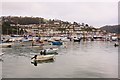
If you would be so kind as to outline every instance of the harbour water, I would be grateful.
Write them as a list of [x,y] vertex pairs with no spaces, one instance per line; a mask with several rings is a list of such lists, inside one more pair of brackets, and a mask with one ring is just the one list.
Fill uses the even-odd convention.
[[[65,44],[67,45],[66,47],[62,46],[58,46],[59,50],[58,51],[58,55],[55,55],[55,60],[51,62],[39,63],[38,63],[36,67],[35,65],[31,63],[31,57],[35,54],[40,52],[39,48],[32,47],[28,46],[8,48],[2,48],[2,53],[4,53],[3,57],[2,55],[2,60],[0,61],[0,65],[2,62],[2,74],[1,74],[3,78],[118,78],[118,47],[114,47],[114,42],[100,41],[84,41],[86,42],[81,41],[80,43],[76,42],[69,42]],[[0,68],[1,70],[1,66]]]

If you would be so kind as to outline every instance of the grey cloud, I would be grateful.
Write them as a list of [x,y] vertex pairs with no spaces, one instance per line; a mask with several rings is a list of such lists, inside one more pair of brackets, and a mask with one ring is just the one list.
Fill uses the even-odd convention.
[[118,11],[117,7],[117,3],[115,2],[6,2],[2,3],[2,15],[13,15],[30,16],[38,16],[46,18],[53,19],[55,18],[58,19],[72,21],[76,21],[82,23],[82,22],[87,23],[94,26],[98,27],[102,25],[109,24],[117,24],[118,14],[117,9]]

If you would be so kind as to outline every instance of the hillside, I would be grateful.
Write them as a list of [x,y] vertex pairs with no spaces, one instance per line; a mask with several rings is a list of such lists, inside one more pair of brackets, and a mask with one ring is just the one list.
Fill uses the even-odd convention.
[[[54,30],[59,31],[63,33],[63,32],[66,33],[64,32],[69,32],[68,28],[69,29],[71,29],[70,26],[72,26],[72,30],[75,31],[76,27],[75,29],[76,26],[78,31],[81,29],[78,30],[78,28],[80,28],[85,31],[93,31],[91,30],[96,28],[90,26],[89,24],[81,23],[82,24],[75,22],[71,22],[73,23],[66,21],[64,21],[56,19],[46,19],[39,17],[23,17],[19,16],[21,17],[17,16],[3,16],[1,17],[2,21],[1,20],[2,24],[2,34],[24,34],[26,32],[27,34],[27,31],[25,31],[24,27],[17,26],[19,25],[23,25],[21,26],[26,25],[28,26],[31,25],[34,27],[39,25],[43,26],[41,28],[41,30],[44,30],[42,31],[48,30],[44,28],[47,27],[45,28],[49,27],[49,29],[53,29],[54,27]],[[79,27],[81,26],[84,28]],[[13,25],[15,26],[10,26]]]
[[99,29],[104,30],[106,30],[108,32],[115,33],[119,33],[120,35],[120,25],[114,25],[110,26],[112,25],[106,25],[108,26],[104,26]]

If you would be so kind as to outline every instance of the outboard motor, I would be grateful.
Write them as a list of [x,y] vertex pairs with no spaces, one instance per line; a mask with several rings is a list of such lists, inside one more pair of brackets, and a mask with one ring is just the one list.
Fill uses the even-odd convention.
[[37,59],[37,55],[35,55],[35,56],[30,59]]

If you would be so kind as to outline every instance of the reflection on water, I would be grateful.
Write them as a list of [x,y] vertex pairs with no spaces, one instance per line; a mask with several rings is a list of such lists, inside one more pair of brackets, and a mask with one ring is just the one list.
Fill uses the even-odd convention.
[[[62,46],[58,46],[59,50],[58,51],[58,55],[55,55],[55,59],[54,61],[46,62],[32,62],[32,65],[31,62],[31,57],[36,54],[39,54],[40,50],[39,48],[27,46],[23,47],[5,48],[1,49],[4,54],[2,58],[3,58],[3,72],[2,77],[5,78],[117,78],[118,76],[118,47],[114,47],[114,42],[92,41],[94,42],[82,42],[78,43],[70,42],[66,43],[66,47]],[[57,47],[56,45],[55,47]]]
[[0,79],[2,79],[2,65],[3,59],[2,61],[2,56],[0,56]]
[[37,66],[38,64],[45,63],[53,63],[54,61],[54,59],[50,60],[40,61],[35,61],[37,60],[30,62],[33,64],[35,65],[33,66]]

